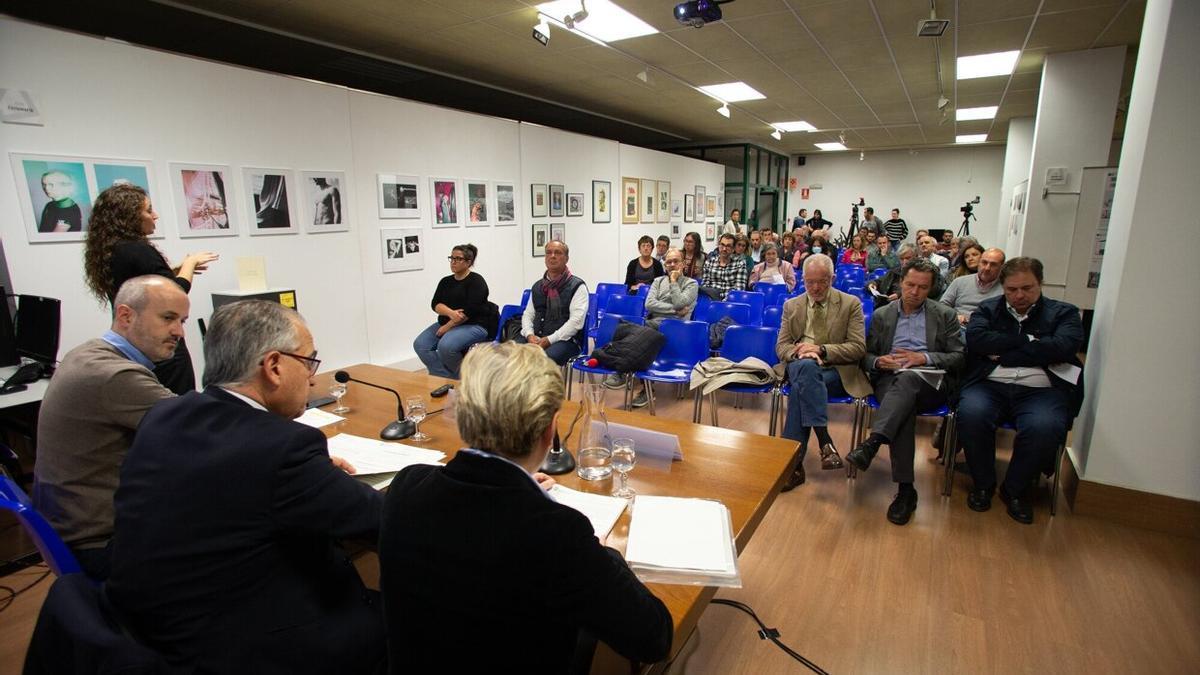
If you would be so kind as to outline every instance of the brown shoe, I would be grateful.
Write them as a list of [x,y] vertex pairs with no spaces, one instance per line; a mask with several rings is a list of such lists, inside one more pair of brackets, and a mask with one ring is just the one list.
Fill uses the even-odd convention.
[[833,470],[843,468],[843,463],[836,449],[831,442],[820,446],[821,462],[822,470]]
[[789,492],[805,482],[806,476],[802,463],[798,463],[796,467],[781,489],[781,492]]

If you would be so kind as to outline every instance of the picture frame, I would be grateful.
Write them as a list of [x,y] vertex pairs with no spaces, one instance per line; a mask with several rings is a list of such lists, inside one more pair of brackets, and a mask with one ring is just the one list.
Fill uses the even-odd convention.
[[565,189],[563,185],[549,184],[549,195],[550,199],[549,208],[549,213],[550,217],[564,217],[565,208]]
[[670,218],[670,213],[671,183],[668,181],[658,181],[656,187],[657,202],[656,203],[656,222],[661,223],[669,222]]
[[565,223],[550,223],[549,236],[548,241],[557,241],[565,243],[565,230],[566,228]]
[[639,205],[639,182],[638,178],[622,177],[622,193],[621,197],[622,219],[622,224],[634,224],[638,223]]
[[717,200],[715,195],[706,195],[706,214],[707,218],[712,218],[717,217]]
[[344,171],[301,171],[298,190],[301,205],[300,216],[305,225],[304,231],[311,234],[349,231],[349,203],[345,198],[346,180]]
[[703,222],[705,218],[706,208],[706,188],[702,185],[696,185],[694,188],[694,208],[695,206],[694,216],[697,222]]
[[393,174],[377,174],[377,188],[378,214],[380,219],[407,219],[420,218],[422,214],[422,200],[419,193],[420,180],[418,176]]
[[[142,160],[98,158],[85,165],[90,170],[95,181],[95,193],[97,197],[107,188],[122,183],[133,184],[145,190],[149,196],[152,204],[157,210],[161,208],[169,216],[169,205],[164,201],[161,205],[156,201],[156,197],[166,197],[157,192],[153,162]],[[160,221],[154,233],[148,236],[149,239],[161,239],[165,236],[163,228],[165,223]]]
[[461,183],[458,179],[431,177],[429,181],[430,185],[431,219],[433,228],[452,228],[461,226],[465,219],[462,214]]
[[291,177],[291,171],[282,169],[243,167],[242,174],[248,217],[248,233],[252,236],[294,234],[299,233],[299,224],[297,220],[297,211],[294,207],[295,184]]
[[683,204],[682,200],[672,200],[671,205],[671,218],[677,220],[683,218]]
[[681,238],[681,223],[677,221],[670,223],[670,238],[674,240]]
[[689,193],[684,195],[684,216],[683,218],[684,222],[696,222],[695,217],[694,194]]
[[548,224],[543,223],[541,224],[531,224],[531,253],[532,257],[545,257],[546,245],[548,243],[550,234]]
[[512,226],[518,223],[517,202],[515,194],[515,183],[511,181],[495,181],[492,192],[494,196],[495,204],[493,209],[495,226]]
[[654,223],[655,219],[657,195],[656,181],[641,178],[639,188],[639,223]]
[[584,193],[568,193],[566,196],[566,217],[583,217],[584,209],[583,205],[584,201]]
[[414,227],[394,228],[386,227],[380,229],[381,254],[383,273],[388,273],[419,270],[424,268],[424,252],[423,227]]
[[707,222],[705,230],[705,241],[714,241],[716,237],[716,222]]
[[610,223],[612,218],[611,211],[612,201],[610,181],[592,180],[592,223]]
[[466,215],[465,226],[470,227],[487,227],[491,225],[491,218],[489,190],[490,186],[487,181],[466,179],[464,183],[464,195],[466,203]]
[[549,216],[549,201],[548,188],[547,184],[541,183],[530,184],[531,204],[531,217],[536,218],[542,218]]
[[232,172],[228,165],[173,163],[169,167],[172,178],[172,194],[175,201],[178,235],[183,238],[238,236],[240,223],[231,184]]

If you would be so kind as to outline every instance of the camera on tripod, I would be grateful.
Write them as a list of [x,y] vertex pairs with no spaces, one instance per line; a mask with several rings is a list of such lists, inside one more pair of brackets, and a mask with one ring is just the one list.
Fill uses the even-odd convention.
[[960,207],[960,211],[964,216],[964,218],[973,217],[973,205],[981,203],[981,197],[977,195],[974,199],[968,202],[962,207]]

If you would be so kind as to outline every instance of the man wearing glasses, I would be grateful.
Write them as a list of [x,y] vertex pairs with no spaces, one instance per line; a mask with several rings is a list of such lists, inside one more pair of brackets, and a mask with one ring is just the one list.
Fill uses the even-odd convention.
[[319,366],[313,337],[298,313],[273,302],[244,301],[223,306],[214,313],[205,342],[204,390],[161,402],[146,413],[122,467],[122,482],[116,493],[112,565],[106,593],[134,634],[178,668],[198,672],[374,672],[385,659],[385,636],[377,595],[366,590],[347,556],[333,541],[348,538],[377,539],[381,515],[382,495],[346,474],[354,468],[329,456],[326,439],[319,430],[291,421],[305,411],[308,392]]
[[734,237],[729,234],[722,234],[718,242],[717,255],[708,257],[704,265],[701,283],[701,290],[715,300],[722,300],[729,290],[746,288],[749,274],[747,268],[742,259],[733,259]]

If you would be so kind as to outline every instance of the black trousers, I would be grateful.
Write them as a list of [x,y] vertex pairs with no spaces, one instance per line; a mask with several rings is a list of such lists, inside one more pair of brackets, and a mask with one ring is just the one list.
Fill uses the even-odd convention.
[[888,438],[889,442],[893,481],[899,483],[910,483],[914,481],[915,435],[916,414],[944,405],[947,401],[946,391],[932,388],[915,371],[905,370],[894,373],[886,373],[879,378],[874,386],[876,398],[880,405],[873,418],[872,431]]

